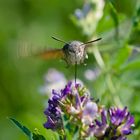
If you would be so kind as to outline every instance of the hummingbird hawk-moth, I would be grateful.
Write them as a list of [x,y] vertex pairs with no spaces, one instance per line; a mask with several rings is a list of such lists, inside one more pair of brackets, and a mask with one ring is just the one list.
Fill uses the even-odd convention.
[[71,65],[80,64],[84,62],[85,58],[87,58],[87,53],[86,48],[87,50],[87,44],[90,44],[99,40],[101,40],[101,38],[96,39],[88,42],[84,43],[80,41],[75,40],[75,41],[68,42],[68,43],[57,38],[53,37],[52,38],[56,40],[64,43],[66,45],[62,46],[64,47],[60,49],[48,50],[44,51],[39,54],[38,55],[44,59],[48,60],[49,59],[60,58],[64,59],[67,63],[69,65]]
[[64,41],[54,37],[51,37],[56,40],[64,43],[66,45],[62,46],[64,47],[60,49],[48,50],[44,51],[38,54],[36,54],[44,59],[49,60],[47,59],[52,59],[57,58],[55,59],[61,58],[65,60],[69,67],[69,65],[75,65],[75,82],[76,84],[77,70],[77,65],[83,63],[84,61],[87,57],[87,51],[86,51],[88,44],[90,44],[97,41],[101,40],[101,38],[100,38],[84,43],[80,41],[75,40],[75,41],[68,42],[68,43]]

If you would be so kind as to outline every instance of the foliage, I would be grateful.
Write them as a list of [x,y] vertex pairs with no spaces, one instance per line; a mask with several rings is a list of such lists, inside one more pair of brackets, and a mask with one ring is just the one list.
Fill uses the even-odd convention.
[[[100,99],[102,103],[109,107],[109,106],[113,105],[122,107],[127,106],[132,114],[134,115],[135,123],[134,134],[128,138],[131,139],[140,139],[140,129],[139,125],[140,121],[139,115],[140,115],[139,103],[140,95],[140,25],[140,4],[139,0],[99,0],[88,0],[84,1],[80,0],[72,1],[63,1],[61,2],[57,0],[52,1],[40,0],[42,1],[24,0],[0,0],[0,51],[0,66],[0,104],[1,108],[0,123],[2,127],[0,130],[0,139],[4,140],[7,139],[18,139],[22,140],[26,138],[22,134],[12,127],[9,124],[5,118],[8,116],[13,116],[19,120],[24,120],[24,123],[32,130],[37,127],[46,139],[56,139],[58,138],[56,134],[44,129],[42,125],[45,119],[42,114],[45,107],[44,103],[48,97],[48,95],[44,97],[40,94],[38,89],[43,83],[43,75],[52,67],[64,73],[66,79],[71,79],[74,77],[73,70],[73,66],[66,70],[65,63],[56,60],[47,62],[38,58],[32,57],[28,57],[24,58],[17,56],[17,52],[22,52],[22,55],[26,55],[26,52],[31,49],[39,50],[50,47],[53,48],[62,48],[62,44],[50,39],[51,35],[57,36],[65,40],[80,40],[83,42],[99,37],[103,37],[101,41],[88,48],[89,58],[86,62],[86,66],[78,66],[78,78],[81,79],[93,94],[92,96]],[[93,77],[86,77],[87,70],[93,73]]]
[[29,139],[30,140],[45,140],[45,139],[42,135],[33,133],[27,128],[26,127],[21,125],[18,121],[12,118],[9,119],[16,125],[16,126],[20,128],[23,132]]

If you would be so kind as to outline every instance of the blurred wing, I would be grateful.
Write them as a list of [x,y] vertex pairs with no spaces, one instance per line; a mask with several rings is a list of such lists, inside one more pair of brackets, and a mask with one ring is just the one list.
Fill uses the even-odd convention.
[[57,49],[53,50],[47,50],[36,55],[39,56],[42,58],[47,60],[52,59],[63,58],[64,57],[64,53],[63,53],[62,49]]

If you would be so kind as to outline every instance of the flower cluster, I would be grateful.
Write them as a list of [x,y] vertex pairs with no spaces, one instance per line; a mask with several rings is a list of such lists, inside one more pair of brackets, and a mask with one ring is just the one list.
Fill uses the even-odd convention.
[[[92,36],[93,34],[96,30],[97,25],[99,21],[103,15],[103,9],[105,4],[104,0],[87,0],[89,1],[85,1],[83,6],[80,10],[79,8],[75,10],[74,15],[70,17],[75,25],[81,28],[83,33],[88,36]],[[94,20],[94,25],[93,23]]]
[[80,84],[73,85],[70,81],[65,87],[64,89],[59,92],[54,90],[52,92],[53,96],[49,99],[48,103],[48,107],[44,112],[47,117],[47,121],[44,125],[45,128],[50,129],[54,131],[56,131],[61,135],[66,135],[67,130],[73,135],[78,132],[78,139],[82,139],[81,140],[85,139],[89,137],[95,137],[99,140],[109,139],[112,140],[126,140],[127,138],[126,136],[132,133],[132,129],[131,128],[134,124],[134,118],[128,111],[126,106],[124,109],[120,109],[115,107],[111,107],[111,108],[107,110],[104,106],[99,105],[95,99],[91,98],[89,93],[84,86],[83,88]]

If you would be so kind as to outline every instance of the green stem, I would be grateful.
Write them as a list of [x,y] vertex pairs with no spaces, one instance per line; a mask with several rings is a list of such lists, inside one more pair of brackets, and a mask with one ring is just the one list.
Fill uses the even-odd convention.
[[120,106],[118,107],[123,107],[123,106],[118,95],[116,93],[116,89],[111,78],[111,75],[109,74],[107,74],[106,79],[107,84],[110,91],[113,97],[113,99],[116,105]]
[[59,140],[66,140],[66,136],[65,135],[63,136],[59,136]]
[[101,55],[97,47],[98,46],[94,46],[93,51],[93,53],[97,62],[101,69],[105,69],[104,68],[105,65]]
[[[113,97],[115,104],[121,106],[119,107],[123,107],[123,106],[118,95],[116,93],[116,89],[111,78],[110,74],[107,74],[106,79],[107,85]],[[96,45],[93,50],[93,53],[98,64],[103,71],[105,67],[105,64],[101,55]]]

